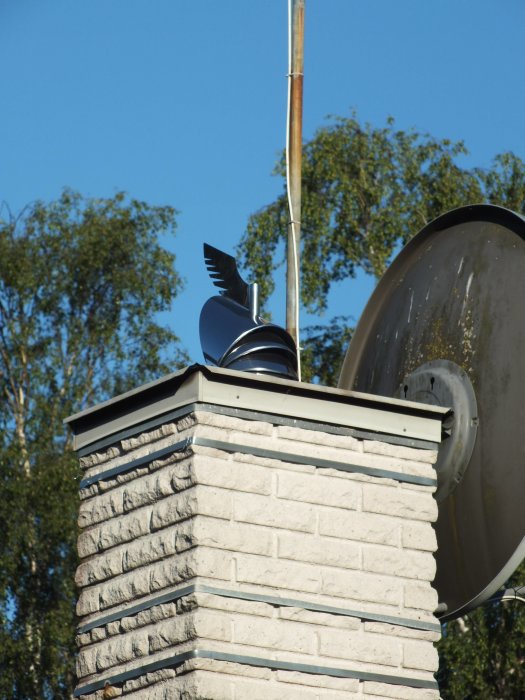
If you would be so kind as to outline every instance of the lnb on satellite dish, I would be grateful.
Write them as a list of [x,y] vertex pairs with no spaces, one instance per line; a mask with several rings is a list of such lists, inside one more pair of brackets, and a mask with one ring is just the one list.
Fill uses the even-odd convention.
[[443,620],[455,618],[485,602],[502,586],[525,557],[525,508],[522,503],[525,484],[525,441],[521,438],[525,421],[525,327],[523,305],[525,294],[525,219],[509,210],[489,205],[474,205],[453,210],[430,223],[409,242],[390,266],[373,293],[358,324],[343,363],[339,387],[450,407],[436,466],[438,485],[436,496],[439,512],[436,529],[438,543],[436,585]]
[[230,369],[257,373],[297,380],[297,353],[295,344],[289,333],[279,326],[264,321],[259,315],[257,284],[248,285],[239,274],[236,262],[233,257],[207,244],[204,244],[205,261],[215,285],[221,288],[221,295],[210,298],[203,306],[200,317],[200,337],[202,350],[206,361],[214,365]]

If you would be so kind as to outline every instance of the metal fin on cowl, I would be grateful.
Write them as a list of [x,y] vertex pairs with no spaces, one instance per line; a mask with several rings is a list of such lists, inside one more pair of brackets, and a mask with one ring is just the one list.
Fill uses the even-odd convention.
[[201,345],[206,362],[225,368],[275,376],[297,380],[297,353],[295,343],[286,330],[274,324],[265,322],[259,315],[258,286],[244,281],[239,273],[235,258],[224,252],[205,243],[204,248],[205,263],[213,282],[220,290],[220,296],[211,297],[205,304],[201,312],[200,321],[200,333]]

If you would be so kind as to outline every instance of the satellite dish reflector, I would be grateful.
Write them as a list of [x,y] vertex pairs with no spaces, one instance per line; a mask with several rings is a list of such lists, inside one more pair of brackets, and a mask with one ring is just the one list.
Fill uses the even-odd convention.
[[407,244],[384,275],[370,299],[356,329],[342,367],[339,387],[451,407],[453,411],[445,423],[437,464],[439,514],[436,529],[438,542],[436,586],[441,606],[447,608],[441,620],[452,619],[483,603],[501,587],[525,556],[525,508],[522,502],[525,484],[525,442],[522,437],[525,424],[525,219],[505,209],[486,204],[459,208],[434,220]]
[[266,374],[296,380],[298,367],[296,346],[290,334],[284,329],[277,325],[265,322],[258,314],[258,304],[257,285],[248,285],[239,275],[235,259],[231,256],[207,244],[204,244],[205,261],[215,285],[221,289],[221,295],[210,298],[202,307],[200,319],[200,336],[203,353],[206,361],[212,364],[230,369]]

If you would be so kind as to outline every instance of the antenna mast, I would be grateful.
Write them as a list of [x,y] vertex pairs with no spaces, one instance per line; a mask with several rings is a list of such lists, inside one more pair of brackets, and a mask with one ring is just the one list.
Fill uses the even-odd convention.
[[287,188],[289,212],[287,247],[287,283],[286,306],[286,328],[296,343],[298,358],[298,375],[301,380],[299,340],[299,300],[300,264],[301,193],[302,126],[304,45],[304,16],[305,0],[289,0],[289,59],[286,162],[287,168]]

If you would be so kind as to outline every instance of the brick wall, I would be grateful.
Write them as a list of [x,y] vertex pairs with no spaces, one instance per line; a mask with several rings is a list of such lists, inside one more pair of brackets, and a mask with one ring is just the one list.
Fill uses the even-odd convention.
[[439,625],[433,615],[438,600],[431,584],[434,576],[436,540],[431,523],[438,517],[433,491],[435,451],[234,417],[198,410],[180,419],[116,443],[81,458],[84,482],[81,489],[78,585],[79,644],[77,694],[84,698],[100,697],[106,681],[123,697],[171,700],[259,700],[319,700],[373,697],[419,699],[439,697],[433,677],[438,661],[434,643],[439,637]]

